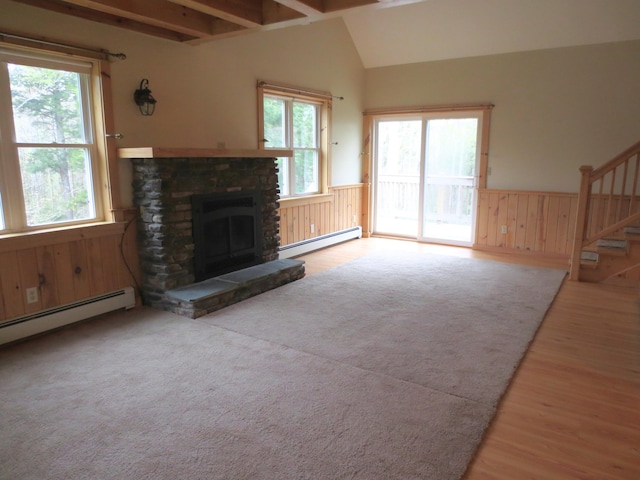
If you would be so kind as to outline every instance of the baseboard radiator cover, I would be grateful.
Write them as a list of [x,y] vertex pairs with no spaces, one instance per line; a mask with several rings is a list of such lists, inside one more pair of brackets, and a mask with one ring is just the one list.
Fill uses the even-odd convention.
[[298,256],[316,250],[354,239],[362,237],[362,227],[355,227],[328,234],[323,235],[306,240],[283,246],[279,250],[279,258],[289,258]]
[[135,293],[132,287],[125,288],[79,301],[16,318],[0,323],[0,345],[70,324],[119,309],[132,309],[135,305]]

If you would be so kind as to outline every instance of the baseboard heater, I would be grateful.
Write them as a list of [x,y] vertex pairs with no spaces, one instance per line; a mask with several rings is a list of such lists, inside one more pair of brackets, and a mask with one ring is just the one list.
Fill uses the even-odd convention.
[[279,248],[279,258],[289,258],[297,256],[319,249],[334,245],[349,240],[362,237],[362,227],[355,227],[316,237],[284,246]]
[[70,324],[118,309],[129,309],[135,307],[135,295],[132,287],[126,287],[119,290],[35,313],[19,317],[0,323],[0,345]]

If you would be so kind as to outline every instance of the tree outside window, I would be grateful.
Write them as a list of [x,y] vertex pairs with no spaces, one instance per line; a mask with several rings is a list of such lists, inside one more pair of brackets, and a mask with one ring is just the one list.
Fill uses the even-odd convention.
[[281,148],[292,149],[294,154],[289,158],[277,158],[280,193],[282,197],[316,194],[320,192],[320,158],[321,154],[320,133],[321,103],[289,96],[273,95],[269,94],[263,97],[263,123],[265,148]]
[[[0,86],[0,94],[5,95],[8,88],[10,94],[12,111],[6,117],[4,111],[1,125],[4,130],[13,130],[15,139],[10,148],[3,149],[3,163],[13,164],[14,168],[9,167],[4,170],[5,180],[3,185],[10,195],[3,195],[3,208],[11,208],[13,224],[5,226],[3,221],[1,227],[15,230],[96,219],[92,169],[92,155],[93,143],[89,107],[89,73],[78,71],[75,65],[68,69],[63,65],[52,68],[33,65],[33,59],[29,58],[24,65],[14,61],[0,63],[3,70]],[[7,183],[14,181],[21,189],[9,188]],[[7,131],[2,131],[2,138],[11,138]],[[5,219],[8,213],[3,209]]]

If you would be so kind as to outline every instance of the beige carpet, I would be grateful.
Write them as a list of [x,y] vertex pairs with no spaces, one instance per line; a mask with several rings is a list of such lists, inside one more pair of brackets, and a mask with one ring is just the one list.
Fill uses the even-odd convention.
[[195,321],[146,308],[93,320],[0,350],[0,479],[269,479],[363,479],[459,479],[476,449],[505,388],[560,285],[565,272],[436,255],[392,253],[369,256],[279,288]]

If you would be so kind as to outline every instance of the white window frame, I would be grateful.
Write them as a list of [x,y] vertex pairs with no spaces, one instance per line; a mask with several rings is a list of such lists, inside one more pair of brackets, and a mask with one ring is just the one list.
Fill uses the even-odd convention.
[[[275,85],[258,82],[258,123],[259,127],[258,138],[258,148],[264,150],[285,148],[294,151],[293,155],[282,159],[286,166],[284,174],[288,181],[287,190],[281,186],[280,198],[285,199],[321,195],[328,193],[329,160],[329,142],[331,127],[331,119],[332,97],[329,93],[309,90],[283,85]],[[301,148],[293,146],[293,120],[292,115],[294,102],[304,103],[317,106],[316,133],[318,142],[316,148]],[[264,100],[269,97],[285,100],[286,109],[285,118],[285,146],[270,146],[265,136],[264,127]],[[313,150],[317,152],[318,187],[315,192],[308,192],[296,193],[292,191],[295,184],[295,151],[304,151]]]
[[[0,222],[0,235],[70,227],[105,221],[105,212],[101,182],[105,172],[106,149],[98,141],[98,126],[101,133],[105,130],[102,121],[104,115],[100,77],[100,60],[67,55],[61,55],[54,52],[0,46],[0,207],[3,213],[4,225]],[[16,141],[7,63],[77,72],[81,74],[82,118],[85,129],[85,142],[80,144],[72,143],[61,144],[51,143],[22,143]],[[90,192],[94,208],[94,216],[86,219],[29,226],[27,223],[18,152],[19,148],[83,148],[88,152],[90,168],[92,192]]]

